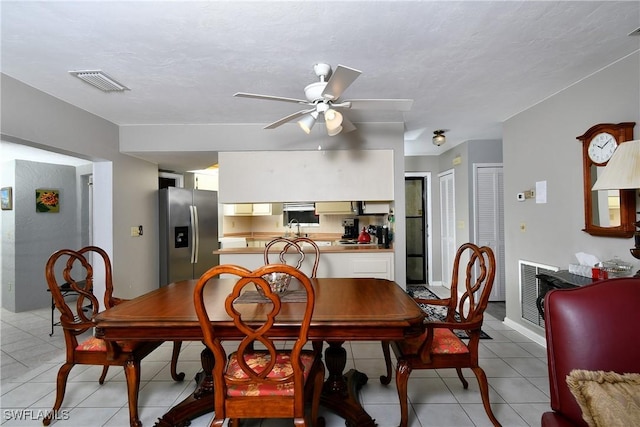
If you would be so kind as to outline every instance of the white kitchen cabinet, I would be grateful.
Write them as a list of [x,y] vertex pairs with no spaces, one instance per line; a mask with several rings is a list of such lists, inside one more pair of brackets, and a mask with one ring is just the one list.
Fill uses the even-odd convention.
[[348,201],[342,201],[340,202],[315,202],[315,210],[316,214],[335,215],[354,215],[353,203]]
[[252,215],[253,211],[253,204],[237,204],[233,205],[234,209],[233,208],[234,215]]
[[282,213],[282,204],[278,203],[244,203],[242,204],[225,204],[223,210],[225,216],[255,216],[278,215]]
[[[373,252],[359,253],[356,251],[352,252],[330,253],[321,254],[321,259],[318,271],[318,277],[370,277],[394,280],[394,256],[393,252]],[[327,270],[322,270],[324,266]]]
[[[343,251],[341,252],[321,252],[317,275],[317,277],[370,277],[394,280],[394,252],[373,252]],[[221,253],[219,263],[241,265],[252,270],[264,265],[264,257],[262,253]],[[305,272],[310,272],[313,263],[312,256],[305,258],[301,269]]]
[[377,214],[388,214],[390,211],[390,202],[380,202],[362,201],[361,206],[362,212],[359,212],[364,215]]

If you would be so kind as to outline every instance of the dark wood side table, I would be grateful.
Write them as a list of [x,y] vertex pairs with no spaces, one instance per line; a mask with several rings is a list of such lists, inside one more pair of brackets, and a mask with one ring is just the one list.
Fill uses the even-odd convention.
[[556,289],[568,289],[588,285],[596,282],[602,279],[595,279],[582,276],[571,273],[567,270],[560,270],[556,272],[549,272],[541,273],[536,275],[540,282],[540,287],[539,294],[536,300],[536,305],[541,317],[544,318],[544,297],[549,290]]

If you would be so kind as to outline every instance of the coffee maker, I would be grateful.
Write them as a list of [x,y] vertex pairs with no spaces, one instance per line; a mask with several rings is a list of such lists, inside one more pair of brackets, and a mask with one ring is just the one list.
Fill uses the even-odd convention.
[[345,218],[342,222],[344,229],[344,233],[342,237],[344,239],[357,239],[359,234],[359,220],[356,218]]
[[386,226],[377,226],[376,231],[377,242],[379,246],[381,246],[385,248],[390,248],[390,243],[389,228]]

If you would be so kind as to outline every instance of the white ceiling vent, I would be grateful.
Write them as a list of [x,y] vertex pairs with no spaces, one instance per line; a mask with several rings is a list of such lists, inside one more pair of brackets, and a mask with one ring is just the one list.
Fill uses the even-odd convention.
[[121,92],[130,89],[117,81],[100,70],[85,70],[83,71],[69,71],[69,73],[89,84],[105,92],[112,92],[117,91]]
[[629,36],[640,36],[640,28],[639,28],[635,30],[630,33],[629,32]]

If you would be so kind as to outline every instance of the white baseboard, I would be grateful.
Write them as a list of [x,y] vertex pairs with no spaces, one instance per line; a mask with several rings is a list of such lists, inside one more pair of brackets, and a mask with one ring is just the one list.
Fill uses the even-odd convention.
[[503,323],[507,326],[516,331],[535,342],[546,348],[546,339],[544,335],[541,335],[525,327],[520,324],[513,321],[506,316]]

